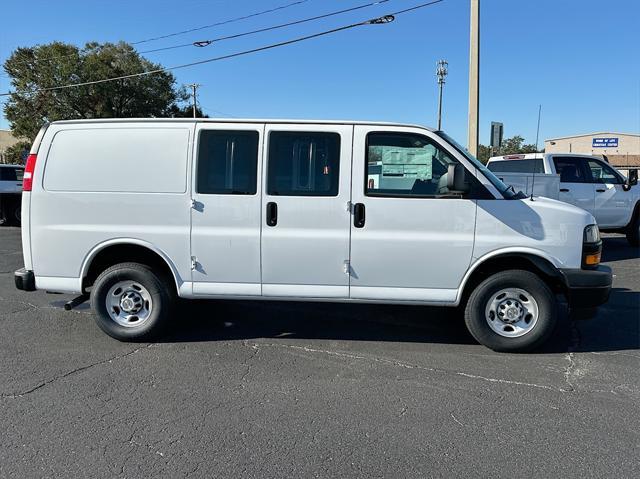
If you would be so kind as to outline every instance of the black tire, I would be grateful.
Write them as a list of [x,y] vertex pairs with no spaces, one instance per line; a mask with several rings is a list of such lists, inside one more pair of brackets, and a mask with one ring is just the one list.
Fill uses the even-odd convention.
[[[135,263],[121,263],[106,269],[95,281],[91,294],[91,303],[97,325],[110,336],[121,341],[145,341],[159,337],[169,322],[176,297],[175,289],[171,283],[171,278],[165,278],[159,275],[146,265]],[[119,324],[111,317],[106,304],[106,297],[112,287],[122,281],[132,281],[140,284],[149,294],[151,299],[148,317],[140,325],[126,326]]]
[[626,234],[626,238],[630,246],[635,247],[640,247],[640,208],[636,207],[633,219],[627,229]]
[[[465,323],[472,336],[481,344],[499,352],[526,352],[534,350],[543,344],[551,335],[554,331],[557,323],[558,310],[556,298],[553,293],[540,277],[528,271],[520,270],[508,270],[493,275],[482,282],[471,294],[465,308]],[[510,288],[523,289],[531,295],[537,304],[538,310],[538,318],[529,331],[518,337],[504,337],[493,330],[489,325],[489,321],[486,317],[486,310],[492,298],[501,291]]]
[[21,201],[17,201],[14,205],[11,206],[10,210],[11,214],[10,217],[10,221],[13,225],[18,226],[22,225],[21,224]]

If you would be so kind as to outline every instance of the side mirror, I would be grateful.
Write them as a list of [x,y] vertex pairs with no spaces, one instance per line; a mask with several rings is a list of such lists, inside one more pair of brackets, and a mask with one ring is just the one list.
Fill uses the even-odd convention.
[[630,169],[628,173],[627,184],[629,187],[634,186],[638,184],[638,169]]
[[459,164],[452,164],[448,166],[447,177],[447,187],[450,192],[461,193],[467,193],[470,189],[469,183],[466,180],[466,170],[463,165]]

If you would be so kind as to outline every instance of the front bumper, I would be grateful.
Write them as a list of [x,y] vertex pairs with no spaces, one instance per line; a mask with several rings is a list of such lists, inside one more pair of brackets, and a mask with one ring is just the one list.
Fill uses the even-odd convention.
[[589,270],[583,269],[561,269],[559,270],[567,292],[567,298],[569,307],[575,309],[581,309],[594,308],[603,304],[608,300],[612,285],[612,273],[611,268],[601,265],[594,269]]
[[16,288],[20,290],[27,291],[36,291],[35,282],[35,277],[33,271],[27,270],[22,268],[14,272],[14,279]]

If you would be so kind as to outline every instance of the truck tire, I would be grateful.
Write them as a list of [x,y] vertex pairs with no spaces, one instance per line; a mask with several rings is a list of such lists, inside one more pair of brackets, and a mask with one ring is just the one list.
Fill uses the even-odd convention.
[[158,337],[169,321],[176,296],[175,290],[170,282],[145,265],[134,263],[121,263],[106,269],[95,281],[91,294],[91,303],[97,325],[110,336],[121,341],[143,341]]
[[10,208],[10,223],[16,226],[20,226],[21,224],[21,202],[17,200]]
[[635,248],[640,247],[640,208],[636,207],[633,219],[629,225],[626,232],[626,238],[630,246],[635,247]]
[[533,273],[523,270],[509,270],[497,273],[483,281],[471,294],[465,308],[465,323],[472,336],[480,343],[495,351],[504,352],[526,352],[536,349],[548,339],[555,329],[557,321],[557,302],[553,293],[540,277]]

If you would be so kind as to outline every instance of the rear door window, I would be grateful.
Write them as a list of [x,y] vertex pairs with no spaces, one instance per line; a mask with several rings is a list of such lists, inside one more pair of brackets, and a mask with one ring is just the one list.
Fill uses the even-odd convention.
[[588,183],[590,180],[590,174],[587,174],[587,167],[586,162],[584,159],[576,157],[554,157],[553,159],[556,171],[560,176],[560,181],[566,183]]
[[20,168],[8,167],[2,167],[0,170],[0,181],[11,181],[15,182],[22,181],[23,173],[24,170]]
[[503,173],[544,173],[544,168],[542,159],[520,159],[518,160],[506,160],[489,162],[488,167],[490,171]]

